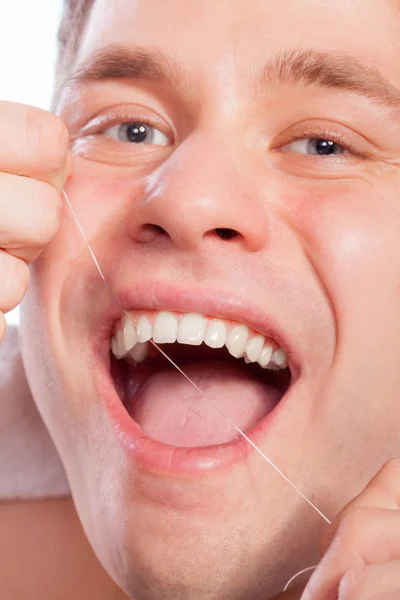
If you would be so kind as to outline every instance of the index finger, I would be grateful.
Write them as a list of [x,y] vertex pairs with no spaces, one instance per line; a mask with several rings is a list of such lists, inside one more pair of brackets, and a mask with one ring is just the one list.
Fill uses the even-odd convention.
[[340,523],[344,519],[346,515],[357,507],[391,509],[400,509],[400,458],[389,460],[374,477],[361,493],[355,498],[338,514],[324,533],[321,540],[321,549],[323,555],[330,545]]
[[54,114],[38,108],[15,103],[0,101],[0,172],[30,177],[54,185],[60,192],[64,184],[69,170],[68,157],[68,131],[64,123]]

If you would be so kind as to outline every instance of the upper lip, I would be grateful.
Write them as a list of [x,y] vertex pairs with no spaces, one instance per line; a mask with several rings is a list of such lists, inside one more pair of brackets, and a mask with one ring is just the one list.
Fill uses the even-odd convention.
[[115,295],[119,305],[114,301],[104,316],[102,321],[105,325],[108,332],[108,344],[119,319],[124,315],[124,311],[139,310],[165,310],[184,313],[199,313],[209,316],[224,318],[243,323],[265,336],[274,340],[287,354],[289,368],[293,378],[297,378],[301,368],[302,361],[295,346],[290,341],[278,317],[259,308],[244,300],[241,296],[219,289],[208,289],[200,288],[194,284],[186,287],[180,287],[154,280],[143,280],[120,289]]

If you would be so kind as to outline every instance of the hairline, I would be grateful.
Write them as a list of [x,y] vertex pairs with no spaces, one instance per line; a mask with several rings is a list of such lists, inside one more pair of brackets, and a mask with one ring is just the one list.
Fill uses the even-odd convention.
[[58,31],[57,40],[58,47],[55,71],[55,83],[53,93],[53,106],[56,104],[60,89],[64,81],[72,70],[78,53],[80,44],[91,13],[95,4],[96,0],[64,0],[64,5],[63,12]]

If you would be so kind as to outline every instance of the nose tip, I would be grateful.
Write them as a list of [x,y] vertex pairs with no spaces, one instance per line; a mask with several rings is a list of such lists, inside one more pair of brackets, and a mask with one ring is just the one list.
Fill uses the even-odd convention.
[[141,242],[152,243],[162,238],[182,250],[196,250],[222,243],[239,245],[245,250],[254,252],[264,247],[267,242],[269,229],[266,211],[255,182],[251,175],[252,169],[237,168],[220,153],[196,152],[192,148],[179,152],[149,177],[144,194],[135,204],[135,217],[132,221],[131,236]]

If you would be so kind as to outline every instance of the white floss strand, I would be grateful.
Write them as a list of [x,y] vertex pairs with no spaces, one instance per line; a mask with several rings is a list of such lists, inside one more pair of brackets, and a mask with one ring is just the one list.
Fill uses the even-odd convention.
[[[327,524],[331,523],[321,510],[293,483],[238,426],[220,409],[210,397],[206,395],[160,347],[151,340],[151,342],[158,350],[182,375],[227,421],[238,433],[244,439],[297,493]],[[75,223],[88,249],[96,267],[110,295],[124,314],[131,320],[130,316],[122,307],[109,286],[85,233],[73,208],[67,193],[63,190],[62,194],[69,208]],[[302,570],[297,573],[289,580],[284,589],[285,592],[293,581],[299,576],[316,568],[317,567],[313,566]]]
[[315,566],[314,566],[303,569],[295,574],[296,575],[292,576],[285,586],[283,591],[286,592],[290,586],[296,579],[302,575],[315,570],[316,569],[318,565],[317,565]]

